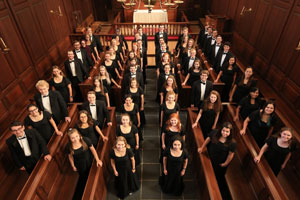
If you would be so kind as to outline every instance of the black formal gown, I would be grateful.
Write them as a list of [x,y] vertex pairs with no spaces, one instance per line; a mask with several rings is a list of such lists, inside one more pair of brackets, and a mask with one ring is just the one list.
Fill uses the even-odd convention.
[[116,136],[121,136],[125,137],[125,138],[127,142],[130,146],[132,151],[133,151],[136,164],[137,167],[140,163],[140,154],[139,149],[137,150],[135,149],[136,145],[136,141],[135,134],[138,133],[138,130],[136,126],[134,125],[132,125],[129,133],[123,133],[121,130],[120,125],[118,125],[116,131]]
[[193,68],[190,68],[188,72],[190,75],[190,76],[187,82],[188,85],[192,86],[195,81],[200,80],[200,76],[201,70],[198,71],[200,72],[194,72]]
[[[165,88],[167,87],[162,87],[161,91],[159,92],[163,93],[163,101],[167,100],[166,99],[166,95],[170,90],[169,91]],[[178,88],[174,88],[173,91],[175,94],[176,95],[178,95]]]
[[[125,94],[130,94],[132,96],[133,102],[139,106],[139,108],[141,108],[141,96],[144,95],[144,91],[140,86],[137,91],[137,92],[133,93],[135,92],[130,91],[130,87],[127,87]],[[141,125],[143,126],[146,122],[144,110],[142,111],[140,110],[140,115]]]
[[202,114],[200,120],[199,119],[200,126],[204,137],[205,139],[212,130],[212,126],[214,125],[216,114],[217,114],[214,109],[212,109],[204,110],[203,107],[204,107],[204,103],[203,102],[200,106],[200,109],[203,109]]
[[70,96],[69,92],[68,85],[71,84],[70,80],[68,78],[64,77],[63,76],[62,82],[58,83],[55,82],[53,77],[49,82],[49,83],[52,88],[52,86],[54,87],[56,91],[60,92],[60,93],[64,99],[67,104],[69,101]]
[[94,122],[94,124],[93,125],[86,128],[80,128],[76,123],[75,127],[80,133],[83,136],[89,138],[95,148],[97,147],[99,136],[98,138],[98,133],[96,132],[96,128],[95,128],[97,124],[97,121],[93,120]]
[[50,113],[46,111],[42,111],[43,115],[43,119],[37,122],[32,121],[30,117],[28,115],[25,119],[24,122],[25,126],[31,126],[37,130],[44,139],[45,139],[46,143],[48,143],[52,135],[53,135],[54,129],[50,123],[50,121],[49,121],[52,117]]
[[248,84],[239,83],[241,82],[241,78],[237,78],[236,83],[235,81],[236,86],[237,86],[234,94],[233,95],[233,100],[232,98],[233,102],[234,102],[238,103],[241,99],[249,94],[251,87],[256,87],[257,80],[253,80]]
[[164,193],[172,194],[177,196],[181,195],[184,189],[184,187],[183,176],[181,176],[181,172],[183,168],[184,161],[188,158],[188,154],[184,149],[179,157],[175,157],[171,155],[170,149],[168,149],[163,153],[163,157],[167,157],[167,164],[166,169],[167,167],[167,175],[163,174],[161,178],[160,177],[160,182],[161,188]]
[[240,115],[244,121],[253,111],[254,113],[254,111],[259,109],[262,103],[261,99],[259,98],[261,97],[257,97],[255,100],[254,104],[251,104],[251,98],[249,95],[245,97],[239,102],[239,104],[237,105],[241,106],[240,111]]
[[174,107],[171,109],[168,108],[166,104],[166,102],[163,102],[162,106],[161,104],[161,111],[163,111],[163,127],[165,126],[166,122],[169,118],[169,116],[173,113],[179,112],[180,111],[180,107],[178,103],[175,103]]
[[276,137],[271,137],[266,140],[266,141],[268,148],[264,155],[264,156],[268,162],[272,170],[276,176],[278,175],[281,169],[281,167],[285,160],[287,155],[291,152],[295,151],[296,147],[295,143],[292,143],[290,147],[284,148],[278,146],[277,142],[278,138]]
[[165,144],[166,148],[169,148],[171,146],[172,138],[175,136],[179,136],[183,137],[185,134],[183,130],[183,126],[181,126],[181,130],[180,132],[176,131],[175,132],[170,130],[166,130],[166,128],[164,129],[165,137]]
[[220,79],[225,85],[222,91],[221,96],[222,101],[228,102],[229,98],[229,94],[231,89],[234,77],[234,73],[235,75],[237,72],[237,67],[234,65],[231,70],[230,68],[229,70],[228,65],[227,65],[223,67],[219,70],[223,72],[221,77]]
[[116,169],[118,173],[118,176],[115,176],[115,185],[117,192],[117,196],[122,199],[128,196],[130,194],[129,193],[137,191],[139,188],[139,186],[136,173],[132,173],[131,159],[134,155],[132,151],[130,149],[126,149],[126,153],[124,157],[120,157],[116,156],[114,151],[113,149],[110,153],[110,158],[114,160],[115,162]]
[[261,147],[263,146],[267,137],[271,127],[275,125],[276,121],[276,120],[275,116],[270,117],[267,123],[262,121],[261,118],[260,114],[260,110],[256,110],[249,115],[250,120],[248,127],[258,146]]
[[115,68],[117,68],[116,62],[114,60],[111,65],[106,65],[105,61],[104,60],[103,64],[105,67],[107,71],[114,80],[116,80],[117,75],[115,71]]
[[138,105],[134,103],[134,106],[132,110],[130,111],[126,111],[124,107],[124,103],[121,107],[121,113],[126,113],[130,115],[130,118],[132,122],[136,127],[138,126],[138,122],[137,115],[139,113],[139,109]]

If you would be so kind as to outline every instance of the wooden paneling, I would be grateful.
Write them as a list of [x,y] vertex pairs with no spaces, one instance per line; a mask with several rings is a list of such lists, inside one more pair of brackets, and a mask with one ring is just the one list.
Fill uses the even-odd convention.
[[25,74],[23,76],[22,80],[22,84],[27,91],[28,91],[32,90],[35,85],[35,84],[38,79],[38,76],[37,78],[35,71],[34,73],[33,69],[29,69],[27,73],[26,71]]
[[299,79],[300,75],[300,57],[299,52],[297,52],[298,56],[298,58],[294,64],[293,66],[292,64],[292,69],[289,75],[290,79],[293,80],[300,88],[300,77]]
[[11,87],[8,93],[5,98],[10,105],[14,105],[16,102],[20,100],[20,98],[18,98],[23,96],[23,91],[20,85],[18,84],[13,87]]
[[6,88],[15,78],[15,76],[6,59],[2,53],[0,53],[1,72],[0,75],[0,87],[2,90]]

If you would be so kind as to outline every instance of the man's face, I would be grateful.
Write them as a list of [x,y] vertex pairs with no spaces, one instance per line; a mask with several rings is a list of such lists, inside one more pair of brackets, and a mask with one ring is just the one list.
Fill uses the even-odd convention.
[[193,50],[191,52],[191,57],[195,57],[196,56],[196,52],[197,51]]
[[87,29],[87,34],[90,35],[92,35],[92,29],[90,28]]
[[44,95],[48,95],[49,89],[49,87],[45,86],[40,86],[39,85],[38,90],[41,94],[41,95],[46,96]]
[[201,81],[206,82],[207,78],[208,80],[208,75],[205,73],[203,73],[200,75]]
[[134,66],[130,66],[130,71],[131,73],[135,73],[136,71],[136,67]]
[[25,127],[20,125],[21,126],[12,126],[10,129],[10,130],[12,133],[13,134],[17,137],[21,137],[25,135],[24,134]]
[[87,98],[90,103],[93,104],[95,103],[96,97],[94,94],[88,94]]
[[74,48],[77,50],[81,49],[80,48],[80,44],[81,43],[78,42],[74,43]]
[[227,51],[225,52],[229,51],[230,47],[231,46],[225,45],[224,46],[224,51]]
[[74,53],[72,51],[68,51],[68,56],[69,60],[73,60],[74,58]]
[[159,28],[159,32],[163,32],[164,30],[164,26],[160,26]]

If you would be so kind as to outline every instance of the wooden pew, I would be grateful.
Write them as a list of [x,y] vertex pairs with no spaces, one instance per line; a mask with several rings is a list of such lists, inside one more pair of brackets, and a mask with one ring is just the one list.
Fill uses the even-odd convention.
[[97,145],[97,150],[100,154],[99,158],[103,161],[103,167],[98,167],[96,166],[96,162],[94,161],[91,168],[82,199],[98,200],[102,200],[106,199],[107,190],[107,186],[108,180],[110,176],[110,162],[109,153],[113,146],[116,137],[115,135],[116,127],[116,123],[115,108],[111,108],[111,113],[110,111],[111,116],[112,126],[103,128],[103,134],[105,134],[109,139],[108,141],[101,145]]
[[[75,182],[77,181],[78,177],[77,173],[72,171],[71,167],[68,165],[65,151],[65,147],[68,142],[68,137],[66,133],[69,127],[73,127],[78,118],[77,113],[77,104],[73,104],[69,110],[69,114],[71,118],[71,123],[64,122],[60,129],[64,134],[62,137],[58,136],[51,138],[47,146],[52,157],[51,163],[40,158],[37,164],[27,181],[19,195],[17,199],[37,199],[35,198],[44,199],[58,199],[58,195],[64,196],[64,199],[71,199],[76,186]],[[65,187],[62,186],[67,186],[67,190]]]
[[243,171],[246,177],[248,177],[254,191],[258,199],[289,199],[289,198],[279,183],[276,177],[269,166],[266,160],[262,158],[259,164],[254,163],[253,159],[257,154],[259,152],[259,148],[256,143],[254,139],[247,129],[247,134],[242,136],[239,132],[242,126],[242,122],[238,121],[234,122],[233,118],[235,114],[235,110],[232,105],[228,104],[228,105],[224,107],[223,116],[223,121],[230,121],[233,125],[233,136],[236,141],[237,145],[236,153],[242,166]]
[[197,174],[196,173],[199,189],[200,199],[209,199],[213,200],[222,199],[222,198],[214,172],[211,162],[208,155],[208,152],[206,151],[200,154],[198,153],[197,149],[203,144],[204,140],[202,132],[199,127],[193,129],[192,126],[197,116],[197,113],[193,112],[192,108],[188,108],[188,112],[187,127],[186,131],[187,135],[187,141],[186,141],[189,152],[193,161],[194,168]]

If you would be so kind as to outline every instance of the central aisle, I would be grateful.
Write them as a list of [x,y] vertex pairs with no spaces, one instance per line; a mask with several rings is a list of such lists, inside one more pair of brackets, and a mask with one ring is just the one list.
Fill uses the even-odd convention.
[[[128,197],[126,199],[130,200],[147,199],[152,199],[150,200],[159,199],[188,199],[192,200],[198,199],[197,189],[197,185],[196,180],[193,179],[193,175],[190,163],[191,160],[189,160],[189,164],[184,178],[185,186],[184,194],[180,197],[172,196],[161,193],[160,187],[158,183],[158,179],[160,174],[160,166],[159,162],[160,150],[160,130],[158,121],[159,111],[159,104],[155,101],[156,95],[156,73],[154,68],[149,68],[151,69],[147,69],[147,83],[145,89],[145,112],[147,124],[144,127],[144,141],[141,148],[141,164],[137,168],[137,172],[141,183],[139,191]],[[114,188],[113,177],[108,185],[108,189],[107,200],[113,200],[118,199],[115,192]],[[186,121],[186,112],[181,111],[180,117],[183,124],[185,125]]]

